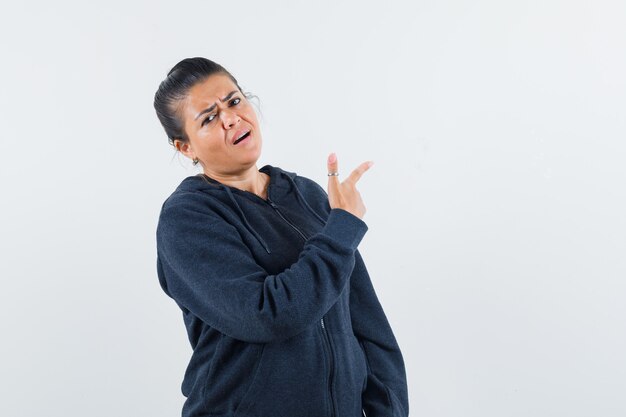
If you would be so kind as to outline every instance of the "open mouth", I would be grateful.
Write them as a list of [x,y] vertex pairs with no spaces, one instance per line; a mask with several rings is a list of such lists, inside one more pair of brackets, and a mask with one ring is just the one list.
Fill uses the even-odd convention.
[[245,139],[250,135],[250,131],[249,131],[246,133],[238,139],[233,142],[234,145],[238,144],[240,142]]

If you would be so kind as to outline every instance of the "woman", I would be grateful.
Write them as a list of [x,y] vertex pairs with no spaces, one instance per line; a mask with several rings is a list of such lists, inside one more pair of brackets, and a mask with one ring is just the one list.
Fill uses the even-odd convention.
[[204,170],[198,175],[186,177],[162,205],[157,228],[157,268],[160,285],[181,309],[193,352],[182,383],[183,416],[333,417],[399,417],[408,415],[408,395],[403,357],[377,297],[357,247],[368,228],[362,219],[366,209],[354,185],[371,165],[364,161],[341,183],[337,176],[338,161],[332,153],[328,160],[328,194],[315,181],[268,164],[257,170],[262,140],[256,113],[234,77],[223,67],[203,57],[181,60],[168,74],[155,95],[154,107],[172,145]]

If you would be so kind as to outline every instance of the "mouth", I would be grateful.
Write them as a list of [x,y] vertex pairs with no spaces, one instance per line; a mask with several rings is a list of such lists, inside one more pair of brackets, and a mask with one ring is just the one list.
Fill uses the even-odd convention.
[[233,145],[235,145],[246,139],[251,135],[251,131],[249,130],[245,132],[238,132],[238,136],[237,138],[233,143]]

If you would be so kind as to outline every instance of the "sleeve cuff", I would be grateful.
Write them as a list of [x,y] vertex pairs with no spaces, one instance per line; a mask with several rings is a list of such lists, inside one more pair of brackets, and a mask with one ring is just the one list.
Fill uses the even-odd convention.
[[335,241],[353,250],[357,249],[358,245],[369,228],[362,219],[343,209],[337,208],[332,208],[328,217],[325,226],[321,232],[330,237]]

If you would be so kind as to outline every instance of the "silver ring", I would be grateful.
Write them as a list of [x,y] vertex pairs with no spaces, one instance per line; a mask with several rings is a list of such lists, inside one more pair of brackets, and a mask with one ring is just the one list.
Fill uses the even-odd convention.
[[340,174],[337,172],[332,172],[334,173],[329,173],[326,175],[331,176],[337,176]]

